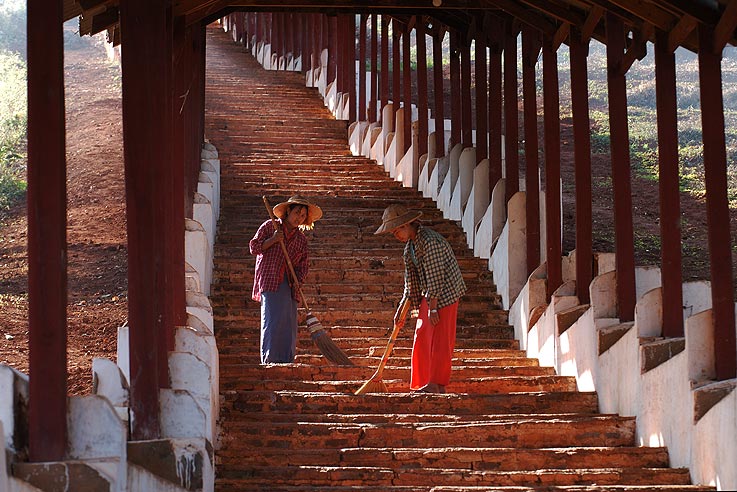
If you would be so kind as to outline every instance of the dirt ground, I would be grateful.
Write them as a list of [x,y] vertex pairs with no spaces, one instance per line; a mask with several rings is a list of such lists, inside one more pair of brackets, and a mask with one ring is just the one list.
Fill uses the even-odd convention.
[[[108,61],[101,43],[86,37],[72,41],[65,54],[68,180],[68,383],[69,393],[74,395],[90,393],[92,387],[91,362],[95,356],[115,359],[117,328],[125,323],[127,315],[127,260],[120,88],[120,70]],[[0,216],[0,361],[28,374],[27,221],[25,203]],[[648,238],[659,236],[657,183],[633,177],[632,186],[636,237],[636,257],[638,265],[659,264],[659,250]],[[684,195],[682,199],[684,266],[684,279],[709,279],[704,201]],[[595,155],[592,164],[594,201],[593,210],[596,251],[613,251],[611,168],[607,156]],[[563,121],[561,130],[563,191],[564,251],[572,250],[575,240],[574,210],[571,121]]]
[[[127,274],[126,225],[124,191],[120,77],[119,68],[107,60],[103,46],[89,37],[73,39],[74,33],[66,32],[65,38],[73,40],[65,51],[65,90],[67,127],[66,144],[67,155],[68,227],[67,233],[68,249],[68,387],[70,395],[88,394],[92,387],[91,362],[94,357],[104,357],[116,360],[117,330],[127,319]],[[0,362],[28,374],[28,340],[27,223],[25,202],[0,216],[0,311]]]

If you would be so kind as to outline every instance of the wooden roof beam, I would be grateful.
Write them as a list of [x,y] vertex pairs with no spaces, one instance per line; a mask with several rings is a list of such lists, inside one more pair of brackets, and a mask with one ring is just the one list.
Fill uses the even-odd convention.
[[556,52],[562,43],[569,37],[571,24],[565,22],[560,25],[555,33],[552,38],[552,47]]
[[546,18],[525,7],[515,0],[490,0],[490,2],[522,22],[548,35],[553,35],[557,30],[557,26]]
[[581,38],[583,42],[588,43],[593,35],[605,12],[604,8],[598,5],[594,5],[589,12],[589,13],[581,28]]
[[655,31],[653,26],[647,23],[642,30],[633,31],[633,38],[629,46],[623,56],[619,68],[622,73],[626,73],[631,67],[635,60],[642,60],[647,54],[647,41],[653,36]]
[[617,6],[649,24],[651,24],[658,29],[665,30],[669,30],[677,20],[677,16],[661,8],[654,2],[645,2],[634,0],[607,0],[611,3]]
[[728,4],[721,16],[714,30],[714,48],[720,52],[723,50],[727,43],[735,38],[735,29],[737,26],[737,1],[733,0],[728,3]]
[[566,9],[548,0],[520,0],[525,4],[533,8],[558,21],[575,25],[581,25],[585,20],[585,16],[569,9]]
[[687,38],[694,36],[699,22],[693,17],[689,15],[684,15],[679,21],[674,28],[669,31],[668,36],[668,49],[673,53],[679,46],[684,44]]

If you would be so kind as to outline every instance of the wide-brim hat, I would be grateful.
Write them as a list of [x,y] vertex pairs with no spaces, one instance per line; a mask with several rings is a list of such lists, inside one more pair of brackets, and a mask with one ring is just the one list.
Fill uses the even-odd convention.
[[402,205],[395,204],[387,207],[384,212],[382,218],[382,225],[378,228],[374,234],[380,234],[389,232],[403,225],[411,222],[419,218],[422,214],[422,212],[409,210]]
[[285,217],[289,206],[292,205],[302,205],[307,207],[307,218],[305,222],[302,226],[309,228],[311,228],[315,222],[322,217],[323,213],[320,207],[301,195],[294,195],[287,200],[276,205],[273,208],[274,215],[280,218]]

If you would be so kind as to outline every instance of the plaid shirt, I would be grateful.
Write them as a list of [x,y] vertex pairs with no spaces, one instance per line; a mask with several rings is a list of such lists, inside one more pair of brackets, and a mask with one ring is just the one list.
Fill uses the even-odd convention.
[[[277,291],[279,284],[283,281],[285,273],[287,273],[287,266],[281,246],[276,243],[265,251],[262,248],[265,241],[274,235],[274,227],[271,220],[267,220],[261,225],[253,238],[249,243],[250,253],[257,256],[256,263],[252,299],[260,302],[262,291],[270,292]],[[308,258],[308,245],[307,238],[299,229],[295,229],[289,236],[285,235],[285,241],[287,250],[299,282],[301,285],[307,275],[309,263]],[[297,292],[292,291],[295,299],[299,300]],[[292,283],[291,274],[288,282]]]
[[405,267],[405,283],[402,301],[409,297],[413,311],[419,309],[422,297],[438,299],[437,309],[456,303],[466,291],[466,286],[456,259],[451,247],[445,238],[437,232],[419,225],[415,239],[406,243],[403,255]]

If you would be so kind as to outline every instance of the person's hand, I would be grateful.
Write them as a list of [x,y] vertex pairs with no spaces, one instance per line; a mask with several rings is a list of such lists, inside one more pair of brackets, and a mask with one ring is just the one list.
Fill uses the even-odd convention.
[[274,231],[274,233],[271,238],[274,244],[275,243],[282,241],[284,236],[282,231],[280,230],[282,229],[278,229]]
[[437,310],[435,309],[430,309],[429,312],[428,318],[432,326],[438,325],[439,321],[439,315]]

